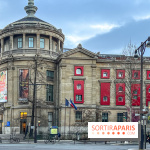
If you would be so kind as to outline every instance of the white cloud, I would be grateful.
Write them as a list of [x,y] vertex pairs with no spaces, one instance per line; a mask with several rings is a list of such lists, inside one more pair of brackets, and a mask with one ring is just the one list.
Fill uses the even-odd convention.
[[150,19],[150,15],[146,15],[142,16],[134,16],[133,18],[137,21]]
[[91,25],[90,27],[94,29],[99,29],[103,31],[109,31],[113,28],[118,27],[120,25],[110,24],[98,24],[96,25]]
[[[75,30],[74,28],[73,33],[69,34],[65,36],[66,38],[65,44],[66,46],[70,46],[72,44],[73,46],[77,46],[78,44],[84,42],[82,41],[87,40],[94,37],[98,34],[103,34],[111,31],[113,28],[118,27],[121,25],[113,24],[109,24],[103,23],[105,24],[91,24],[93,25],[89,24],[90,25],[86,24],[81,24],[77,26],[75,24],[74,26]],[[76,30],[77,29],[79,30]]]

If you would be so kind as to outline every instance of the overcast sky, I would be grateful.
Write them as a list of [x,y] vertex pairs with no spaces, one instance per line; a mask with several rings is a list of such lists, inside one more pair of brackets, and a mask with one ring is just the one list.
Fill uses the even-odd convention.
[[[73,48],[77,47],[78,43],[81,43],[83,47],[93,52],[99,52],[102,54],[122,54],[122,51],[128,44],[130,42],[138,47],[140,43],[146,40],[150,34],[150,0],[34,0],[35,4],[38,8],[37,12],[35,16],[53,25],[57,28],[61,28],[65,36],[64,48]],[[26,16],[26,12],[24,10],[24,6],[28,5],[28,0],[0,0],[0,29],[4,28],[7,25]],[[150,49],[147,48],[145,55],[150,56]]]

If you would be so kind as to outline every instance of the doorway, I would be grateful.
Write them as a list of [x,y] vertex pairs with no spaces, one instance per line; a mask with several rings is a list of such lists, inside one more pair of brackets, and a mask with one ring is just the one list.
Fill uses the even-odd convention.
[[25,122],[20,122],[20,132],[21,134],[25,134],[26,126],[26,122],[24,121]]

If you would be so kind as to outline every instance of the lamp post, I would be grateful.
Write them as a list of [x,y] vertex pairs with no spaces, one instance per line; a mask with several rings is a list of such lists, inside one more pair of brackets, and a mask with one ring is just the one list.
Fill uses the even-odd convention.
[[140,119],[141,133],[141,140],[139,144],[139,149],[143,149],[144,139],[143,124],[142,125],[143,115],[142,113],[143,109],[143,57],[146,47],[150,47],[150,37],[148,37],[148,39],[144,42],[142,42],[140,46],[135,50],[135,53],[134,58],[138,58],[139,54],[140,55],[141,61],[141,69],[140,73],[141,71],[140,86]]

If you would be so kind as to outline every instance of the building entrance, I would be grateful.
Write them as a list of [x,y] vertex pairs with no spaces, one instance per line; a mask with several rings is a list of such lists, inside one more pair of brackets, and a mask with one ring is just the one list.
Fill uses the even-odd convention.
[[21,120],[20,125],[20,132],[21,134],[25,134],[26,126],[26,122],[22,122]]
[[25,134],[26,127],[27,121],[27,112],[21,112],[20,115],[20,132],[21,134]]

